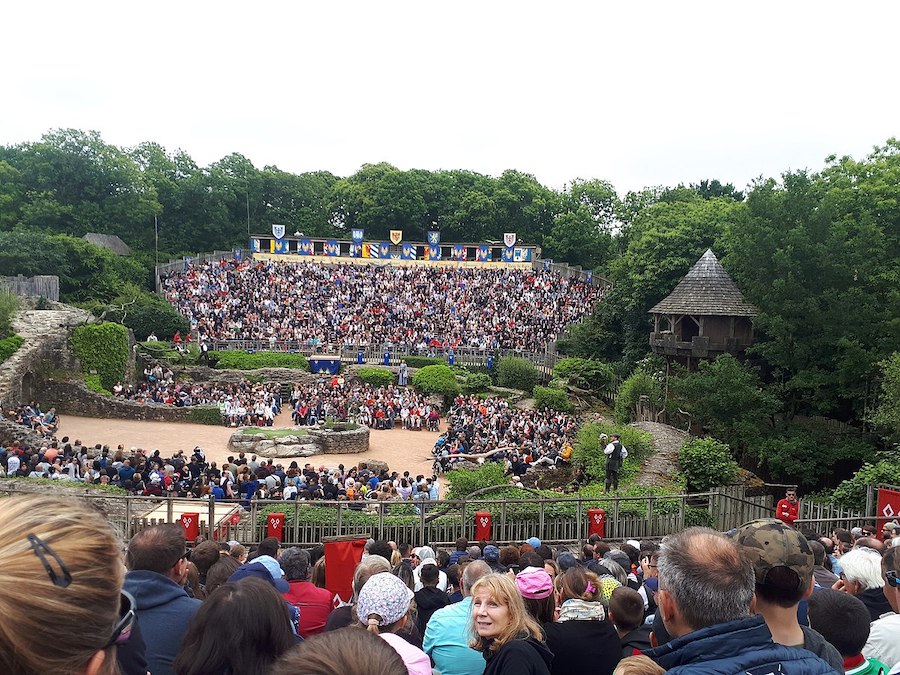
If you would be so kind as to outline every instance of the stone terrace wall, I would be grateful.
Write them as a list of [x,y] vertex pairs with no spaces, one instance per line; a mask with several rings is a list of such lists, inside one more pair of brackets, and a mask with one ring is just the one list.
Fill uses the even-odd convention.
[[60,414],[66,414],[105,419],[145,420],[169,422],[192,422],[191,412],[199,407],[179,408],[171,405],[152,403],[139,403],[132,401],[108,397],[89,390],[81,381],[56,381],[50,378],[40,384],[40,400],[52,403]]
[[34,305],[25,300],[22,308],[14,317],[12,323],[13,331],[25,340],[17,351],[0,366],[0,399],[6,406],[36,398],[46,405],[54,402],[42,399],[37,395],[38,385],[46,369],[67,369],[78,370],[77,361],[69,352],[67,342],[72,327],[94,319],[88,312],[56,303],[50,303],[52,309],[38,310],[29,308]]
[[356,429],[345,431],[333,431],[325,429],[311,429],[309,432],[311,436],[315,437],[323,449],[324,454],[352,454],[366,452],[369,448],[369,428],[365,426],[360,426]]

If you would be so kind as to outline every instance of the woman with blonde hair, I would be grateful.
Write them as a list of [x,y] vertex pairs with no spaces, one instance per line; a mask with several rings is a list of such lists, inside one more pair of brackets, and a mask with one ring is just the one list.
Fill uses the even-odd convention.
[[615,628],[608,619],[601,598],[601,580],[592,572],[579,565],[568,569],[557,577],[555,584],[559,613],[556,622],[544,624],[548,648],[556,655],[551,673],[556,674],[567,674],[588,669],[598,675],[611,675],[621,656],[621,646]]
[[471,588],[472,604],[472,630],[474,634],[469,646],[483,653],[486,663],[484,675],[549,675],[553,656],[543,641],[543,632],[539,624],[528,612],[513,580],[508,574],[492,573],[479,579]]
[[[135,608],[133,597],[121,592],[125,569],[121,555],[122,545],[107,521],[98,514],[76,503],[39,496],[5,498],[0,501],[0,614],[0,672],[24,675],[110,675],[118,673],[116,646],[128,641],[134,626]],[[50,634],[53,638],[40,640],[39,649],[35,645],[35,636]]]

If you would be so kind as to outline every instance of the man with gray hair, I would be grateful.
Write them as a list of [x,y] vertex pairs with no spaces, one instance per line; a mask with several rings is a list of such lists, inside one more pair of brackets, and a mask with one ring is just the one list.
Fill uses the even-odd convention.
[[308,552],[298,547],[294,547],[283,551],[278,561],[290,586],[290,590],[282,595],[287,602],[298,609],[300,613],[298,632],[304,639],[311,635],[323,632],[329,615],[334,607],[332,593],[309,582],[310,568],[310,557]]
[[486,664],[482,653],[469,647],[471,636],[471,627],[472,599],[470,595],[471,588],[477,580],[491,573],[491,568],[483,561],[479,560],[467,563],[460,579],[463,600],[459,602],[435,611],[428,622],[423,641],[423,650],[431,657],[437,671],[444,675],[482,675]]
[[658,560],[659,590],[656,597],[662,621],[673,640],[646,653],[667,671],[686,675],[716,673],[779,673],[785,675],[816,675],[835,673],[830,665],[806,650],[775,644],[763,617],[750,614],[756,584],[751,562],[743,557],[736,544],[719,533],[707,528],[690,528],[663,540]]
[[841,557],[842,572],[838,581],[832,586],[833,590],[839,591],[854,595],[866,605],[872,621],[877,621],[883,614],[893,611],[883,592],[885,582],[882,573],[882,557],[879,552],[867,547],[855,547]]

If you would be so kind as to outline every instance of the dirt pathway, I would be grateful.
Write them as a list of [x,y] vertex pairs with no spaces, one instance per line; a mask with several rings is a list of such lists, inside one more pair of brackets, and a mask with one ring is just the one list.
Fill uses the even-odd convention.
[[[121,443],[127,448],[138,447],[148,450],[159,449],[164,455],[179,450],[188,452],[198,445],[204,449],[208,461],[222,462],[228,455],[227,444],[234,429],[223,426],[112,419],[106,420],[65,415],[57,437],[68,436],[72,441],[79,439],[88,444],[102,443],[114,448]],[[437,437],[435,432],[394,430],[370,431],[370,449],[367,453],[351,454],[318,455],[308,458],[297,458],[298,462],[335,467],[341,463],[351,466],[367,459],[377,459],[387,462],[391,470],[402,472],[408,470],[413,475],[431,475],[433,459],[431,450]],[[290,426],[290,416],[283,412],[276,420],[275,428]],[[291,458],[277,460],[287,466]]]
[[645,486],[657,486],[671,483],[672,477],[677,469],[677,458],[680,447],[688,437],[686,433],[668,425],[652,422],[640,422],[632,425],[641,430],[652,434],[654,451],[645,462],[635,484]]

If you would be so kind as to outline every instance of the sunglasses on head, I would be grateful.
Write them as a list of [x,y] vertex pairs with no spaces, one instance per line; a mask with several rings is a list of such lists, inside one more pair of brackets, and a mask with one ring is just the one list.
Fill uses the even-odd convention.
[[123,644],[129,640],[133,629],[136,616],[136,602],[132,595],[123,590],[120,593],[120,616],[112,632],[110,639],[104,648]]

